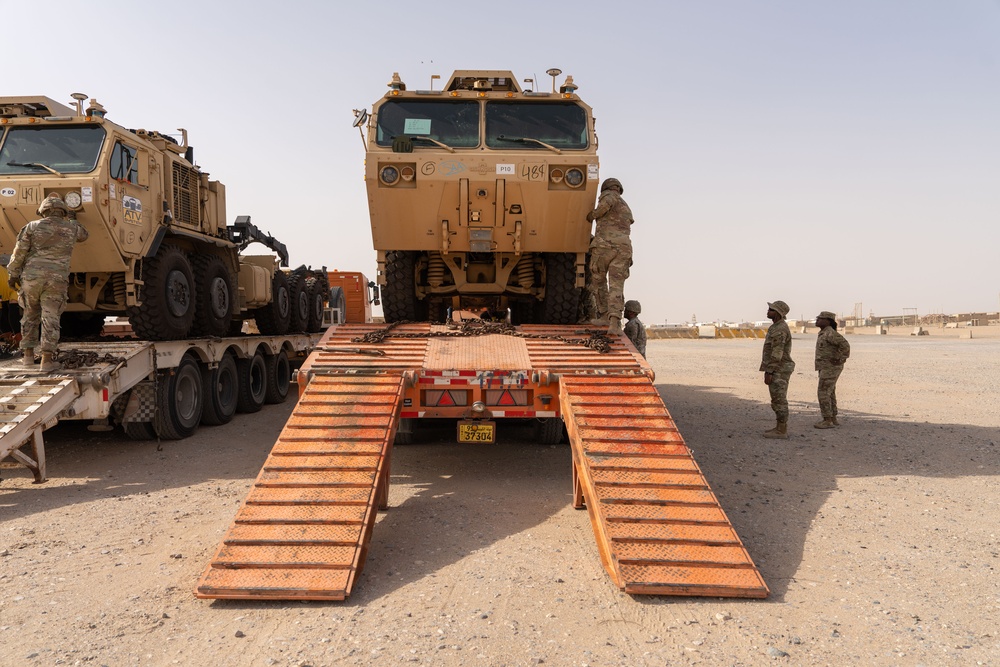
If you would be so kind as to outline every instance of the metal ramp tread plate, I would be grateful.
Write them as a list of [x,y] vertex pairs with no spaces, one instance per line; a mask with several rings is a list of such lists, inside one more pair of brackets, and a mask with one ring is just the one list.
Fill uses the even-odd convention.
[[373,376],[315,376],[307,386],[216,553],[200,579],[195,592],[198,598],[233,599],[344,600],[363,567],[377,511],[387,503],[390,455],[401,405],[404,378],[398,374]]
[[[79,388],[75,379],[62,377],[0,379],[0,462],[10,455],[33,471],[37,483],[45,480],[45,462],[42,432],[55,423],[60,413],[70,405],[79,395]],[[19,450],[29,442],[33,451],[31,456]]]
[[585,502],[594,529],[602,562],[616,585],[629,594],[765,598],[770,592],[691,454],[650,379],[640,376],[564,377],[560,383],[561,407],[572,447],[574,466],[574,504],[579,508]]

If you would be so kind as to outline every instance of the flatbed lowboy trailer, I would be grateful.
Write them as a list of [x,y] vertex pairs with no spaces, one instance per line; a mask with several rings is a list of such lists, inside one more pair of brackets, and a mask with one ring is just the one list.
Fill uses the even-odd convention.
[[588,509],[602,563],[616,585],[631,594],[766,597],[768,589],[701,472],[653,384],[653,372],[624,336],[611,338],[567,325],[480,325],[459,329],[423,323],[401,323],[393,325],[352,324],[331,327],[299,371],[300,399],[223,541],[197,586],[196,595],[201,598],[343,600],[350,593],[364,565],[378,511],[387,508],[392,446],[408,440],[412,420],[429,417],[449,417],[458,420],[458,440],[490,441],[501,419],[534,418],[540,420],[539,440],[558,441],[564,424],[572,450],[572,495],[574,507]]
[[91,420],[97,430],[109,430],[118,423],[132,439],[175,439],[189,436],[201,423],[216,424],[228,422],[236,411],[254,412],[266,402],[282,402],[288,393],[292,365],[304,358],[320,339],[320,334],[290,334],[282,336],[244,336],[151,342],[128,339],[60,343],[58,355],[65,368],[49,374],[23,367],[21,358],[0,361],[0,461],[10,456],[31,469],[37,484],[47,479],[43,432],[63,420]]

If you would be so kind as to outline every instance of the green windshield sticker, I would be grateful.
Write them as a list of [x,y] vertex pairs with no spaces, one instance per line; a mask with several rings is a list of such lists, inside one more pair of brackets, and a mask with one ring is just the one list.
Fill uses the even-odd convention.
[[404,125],[404,134],[413,135],[429,135],[431,131],[431,119],[422,119],[406,118]]

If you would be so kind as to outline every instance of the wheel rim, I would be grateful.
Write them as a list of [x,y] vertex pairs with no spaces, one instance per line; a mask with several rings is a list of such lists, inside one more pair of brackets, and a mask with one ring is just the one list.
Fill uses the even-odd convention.
[[201,401],[201,381],[196,369],[189,365],[183,368],[175,377],[174,403],[176,407],[178,420],[186,427],[196,424],[200,415],[198,411]]
[[173,317],[182,317],[187,314],[191,306],[191,287],[188,278],[183,271],[177,270],[173,270],[168,273],[166,286],[167,292],[167,307]]
[[290,312],[290,297],[287,287],[281,286],[278,291],[277,300],[277,307],[280,318],[284,318],[288,316]]
[[298,300],[298,312],[300,319],[304,320],[308,318],[309,310],[309,304],[308,295],[304,291],[299,293]]
[[263,402],[266,390],[266,368],[263,357],[259,355],[252,360],[249,379],[249,385],[250,392],[259,403]]
[[225,408],[228,406],[235,406],[237,399],[237,381],[235,375],[235,368],[231,369],[220,365],[217,375],[216,392],[219,405]]
[[226,281],[223,277],[215,277],[210,283],[209,289],[211,309],[214,316],[218,318],[222,318],[228,315],[230,310],[230,298],[228,285]]

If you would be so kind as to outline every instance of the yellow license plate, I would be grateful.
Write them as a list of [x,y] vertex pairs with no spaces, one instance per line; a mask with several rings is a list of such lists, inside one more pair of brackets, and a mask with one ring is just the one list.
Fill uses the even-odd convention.
[[457,434],[459,443],[495,443],[495,421],[472,420],[474,421],[459,421]]

